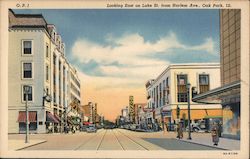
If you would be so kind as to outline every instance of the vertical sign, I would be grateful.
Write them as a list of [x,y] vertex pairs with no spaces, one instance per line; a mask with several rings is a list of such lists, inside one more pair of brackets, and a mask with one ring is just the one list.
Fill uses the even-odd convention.
[[130,121],[133,122],[134,120],[134,97],[133,96],[129,96],[129,113]]

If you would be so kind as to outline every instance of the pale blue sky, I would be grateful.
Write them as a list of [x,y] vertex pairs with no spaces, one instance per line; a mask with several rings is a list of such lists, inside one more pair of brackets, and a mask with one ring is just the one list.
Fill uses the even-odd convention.
[[[88,75],[106,76],[98,69],[99,65],[105,65],[94,58],[84,62],[79,60],[79,56],[75,57],[72,52],[73,45],[80,39],[105,47],[116,47],[117,45],[106,39],[109,37],[120,38],[126,35],[138,34],[143,38],[145,42],[154,43],[158,41],[162,37],[169,35],[170,32],[174,33],[179,42],[187,46],[194,46],[201,45],[209,38],[213,41],[214,47],[213,53],[209,53],[205,50],[200,49],[196,50],[191,49],[175,48],[167,49],[168,53],[165,53],[155,54],[155,52],[145,55],[146,54],[140,55],[148,58],[165,60],[171,63],[202,62],[219,62],[219,10],[177,10],[173,9],[150,10],[132,10],[120,9],[116,10],[108,9],[83,9],[73,10],[57,9],[55,10],[13,10],[17,13],[41,13],[45,18],[48,23],[55,24],[58,31],[66,45],[66,55],[71,63],[75,64],[80,69]],[[121,67],[128,65],[114,60],[113,62],[104,64],[106,65]],[[85,54],[84,50],[82,50],[82,54]]]

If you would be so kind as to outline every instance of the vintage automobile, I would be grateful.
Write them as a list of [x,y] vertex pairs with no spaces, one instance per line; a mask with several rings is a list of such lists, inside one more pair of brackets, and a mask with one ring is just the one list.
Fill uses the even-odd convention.
[[93,125],[89,125],[86,129],[86,130],[88,133],[95,132],[96,134],[97,130],[96,127]]

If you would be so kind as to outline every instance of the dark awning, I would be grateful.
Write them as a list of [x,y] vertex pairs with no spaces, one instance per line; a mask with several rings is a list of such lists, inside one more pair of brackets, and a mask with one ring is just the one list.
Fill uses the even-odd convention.
[[[28,116],[29,118],[29,122],[36,122],[37,120],[37,112],[33,111],[30,111]],[[20,113],[19,111],[18,122],[22,122],[26,123],[26,112],[25,111],[21,111]]]
[[240,93],[240,82],[239,81],[226,85],[217,88],[206,92],[201,94],[199,94],[192,98],[192,101],[195,102],[199,103],[214,104],[222,104],[225,97],[233,96],[238,97],[238,95],[236,95]]
[[46,112],[46,122],[59,123],[59,122],[54,115],[49,112]]

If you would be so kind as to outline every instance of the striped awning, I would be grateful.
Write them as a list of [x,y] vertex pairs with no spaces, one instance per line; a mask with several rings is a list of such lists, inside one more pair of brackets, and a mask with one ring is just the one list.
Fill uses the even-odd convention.
[[56,114],[54,114],[55,118],[60,122],[61,121],[60,117]]
[[54,115],[49,112],[46,112],[46,122],[59,123],[59,122]]
[[[37,120],[37,112],[35,111],[29,111],[29,116],[28,114],[29,120],[29,122],[36,122]],[[18,118],[18,122],[22,122],[26,123],[26,112],[24,111],[20,111],[19,114]]]

